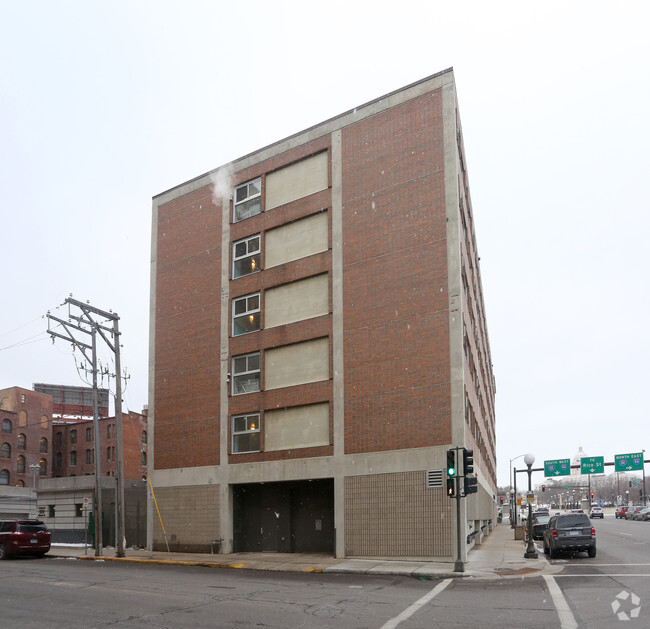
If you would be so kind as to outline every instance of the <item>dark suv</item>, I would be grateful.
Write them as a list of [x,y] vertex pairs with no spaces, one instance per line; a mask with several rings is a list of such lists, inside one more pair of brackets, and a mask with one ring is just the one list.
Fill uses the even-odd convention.
[[543,537],[544,553],[549,554],[552,559],[556,558],[561,553],[586,551],[591,558],[596,557],[596,533],[587,514],[581,513],[569,513],[553,516],[550,520],[547,527],[544,531]]
[[51,533],[42,521],[31,519],[17,520],[0,520],[0,560],[16,555],[29,555],[41,557],[50,550]]

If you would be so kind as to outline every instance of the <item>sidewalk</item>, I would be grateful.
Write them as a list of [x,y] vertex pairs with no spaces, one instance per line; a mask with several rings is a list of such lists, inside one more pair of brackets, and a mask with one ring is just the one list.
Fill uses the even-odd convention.
[[382,559],[365,559],[335,558],[325,554],[267,553],[243,553],[221,554],[181,553],[128,549],[124,558],[115,557],[113,548],[105,548],[103,557],[95,557],[93,549],[88,547],[86,555],[83,547],[77,546],[53,545],[47,557],[74,558],[84,560],[129,562],[197,566],[227,569],[245,569],[274,571],[381,574],[411,576],[425,578],[519,578],[557,572],[560,568],[551,566],[540,550],[538,559],[525,559],[523,541],[514,539],[514,531],[507,521],[497,526],[483,544],[470,551],[464,572],[454,572],[454,563]]

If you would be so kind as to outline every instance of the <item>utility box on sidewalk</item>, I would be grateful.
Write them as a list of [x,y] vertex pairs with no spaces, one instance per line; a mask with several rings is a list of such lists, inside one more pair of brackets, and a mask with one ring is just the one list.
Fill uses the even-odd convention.
[[516,540],[523,540],[524,538],[524,529],[523,525],[516,525],[514,528],[515,537],[513,538]]

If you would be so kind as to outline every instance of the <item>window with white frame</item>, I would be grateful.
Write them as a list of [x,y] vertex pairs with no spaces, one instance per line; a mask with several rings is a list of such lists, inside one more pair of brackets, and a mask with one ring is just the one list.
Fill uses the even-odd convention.
[[232,452],[236,453],[255,452],[260,450],[260,414],[250,414],[248,415],[240,415],[232,417]]
[[233,357],[232,362],[232,394],[236,395],[260,391],[260,353],[256,352],[246,355]]
[[238,298],[233,300],[233,336],[236,336],[260,330],[260,293],[253,294]]
[[260,234],[233,243],[233,278],[241,277],[256,272],[260,270]]
[[234,203],[234,223],[258,214],[261,212],[261,178],[258,178],[235,188]]

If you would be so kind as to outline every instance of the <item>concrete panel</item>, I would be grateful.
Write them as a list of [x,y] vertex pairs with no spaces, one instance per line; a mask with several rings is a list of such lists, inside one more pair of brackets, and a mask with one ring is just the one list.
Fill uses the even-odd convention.
[[329,284],[327,273],[279,286],[265,292],[265,328],[270,328],[328,314],[329,310]]
[[328,187],[328,155],[326,151],[290,165],[269,174],[266,178],[266,202],[265,207],[266,211],[312,194]]
[[426,489],[425,474],[425,470],[408,473],[370,475],[345,478],[345,556],[431,558],[452,562],[454,549],[454,514],[455,502],[447,497],[444,488]]
[[329,245],[328,238],[328,216],[326,211],[316,214],[265,232],[265,268],[269,268],[306,257],[327,250]]
[[267,350],[265,354],[264,386],[266,390],[320,381],[329,379],[329,338],[322,338]]
[[166,541],[159,518],[155,518],[153,525],[154,549],[166,550],[166,543],[173,552],[217,552],[221,542],[219,511],[219,485],[208,485],[206,486],[191,486],[156,489],[156,497],[160,511],[160,517],[165,526]]
[[325,403],[266,412],[264,421],[265,425],[265,451],[281,450],[324,445],[329,445],[329,403]]

